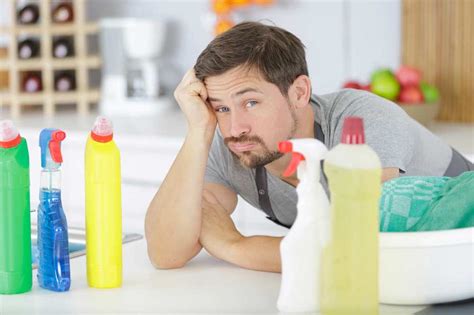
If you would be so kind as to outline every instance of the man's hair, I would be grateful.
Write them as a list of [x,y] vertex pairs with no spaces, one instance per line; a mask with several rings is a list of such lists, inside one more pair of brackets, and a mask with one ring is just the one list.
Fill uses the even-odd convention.
[[208,77],[219,75],[239,66],[252,70],[256,70],[265,80],[276,85],[285,97],[290,86],[299,75],[308,75],[307,65],[305,57],[305,47],[295,35],[279,27],[266,25],[258,22],[245,22],[237,25],[213,39],[199,56],[194,67],[196,77],[203,82]]

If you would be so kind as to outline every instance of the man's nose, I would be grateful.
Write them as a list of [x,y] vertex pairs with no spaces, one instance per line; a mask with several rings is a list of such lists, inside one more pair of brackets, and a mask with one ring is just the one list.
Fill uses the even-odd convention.
[[237,138],[250,132],[250,125],[243,114],[238,112],[234,112],[232,113],[231,114],[231,126],[230,130],[231,136],[235,137]]

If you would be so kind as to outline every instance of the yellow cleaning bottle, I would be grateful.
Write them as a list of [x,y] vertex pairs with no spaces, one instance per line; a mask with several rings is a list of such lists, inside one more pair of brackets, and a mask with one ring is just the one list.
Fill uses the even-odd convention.
[[122,220],[121,197],[121,179],[120,152],[113,139],[113,131],[112,124],[106,117],[98,117],[87,141],[85,153],[86,218],[86,247],[87,277],[89,286],[96,288],[113,288],[120,287],[122,283]]
[[341,143],[328,152],[324,164],[324,170],[327,176],[331,198],[331,231],[329,244],[323,252],[322,271],[321,307],[323,315],[377,315],[379,302],[378,289],[378,207],[381,190],[381,163],[375,152],[365,143],[362,118],[350,117],[344,121],[342,138]]

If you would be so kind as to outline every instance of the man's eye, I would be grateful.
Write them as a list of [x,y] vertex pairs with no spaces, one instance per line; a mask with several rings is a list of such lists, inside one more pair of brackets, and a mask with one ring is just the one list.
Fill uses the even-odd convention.
[[251,108],[257,105],[257,101],[255,101],[251,100],[253,101],[249,101],[246,103],[246,107],[248,108]]
[[228,112],[229,110],[229,108],[227,107],[218,107],[220,108],[216,108],[215,110],[217,113],[221,113]]

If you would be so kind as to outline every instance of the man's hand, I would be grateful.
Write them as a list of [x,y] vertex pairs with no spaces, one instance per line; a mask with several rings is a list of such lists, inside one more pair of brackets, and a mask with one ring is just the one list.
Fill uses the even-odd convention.
[[213,133],[215,129],[217,120],[214,112],[211,107],[207,102],[208,95],[206,87],[200,80],[196,78],[194,70],[190,69],[185,75],[180,83],[177,87],[174,93],[174,96],[180,107],[187,119],[190,129],[198,129]]
[[230,216],[230,215],[214,196],[209,194],[203,196],[202,207],[202,221],[200,239],[201,245],[213,256],[220,259],[228,261],[230,260],[231,250],[234,245],[242,239],[245,238],[237,230]]

